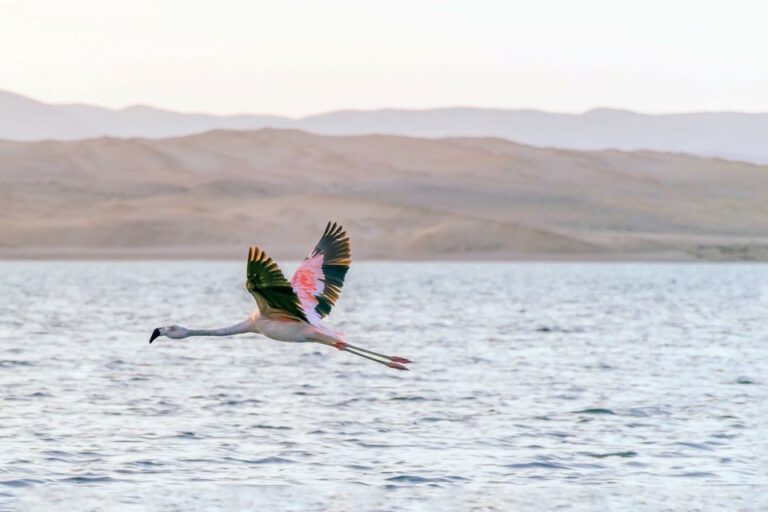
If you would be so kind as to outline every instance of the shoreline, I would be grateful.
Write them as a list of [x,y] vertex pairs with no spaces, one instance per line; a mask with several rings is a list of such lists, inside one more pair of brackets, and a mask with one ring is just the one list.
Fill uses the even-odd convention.
[[[768,257],[761,252],[758,256],[736,252],[727,252],[708,257],[681,250],[660,252],[607,252],[585,253],[520,253],[504,252],[500,253],[468,252],[445,254],[404,254],[395,258],[374,253],[353,255],[353,261],[384,262],[519,262],[606,263],[719,263],[727,262],[738,263],[768,263]],[[176,260],[199,261],[239,261],[245,259],[245,248],[233,248],[179,247],[155,248],[40,248],[28,247],[24,248],[0,248],[0,261],[171,261]],[[305,257],[290,251],[282,251],[277,248],[268,253],[279,261],[300,261]]]

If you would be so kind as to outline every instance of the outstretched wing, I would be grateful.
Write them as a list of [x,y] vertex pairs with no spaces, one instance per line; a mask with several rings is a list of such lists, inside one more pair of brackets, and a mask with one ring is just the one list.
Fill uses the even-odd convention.
[[308,257],[301,264],[295,272],[291,280],[293,290],[300,301],[303,310],[311,322],[316,321],[328,315],[338,299],[342,288],[345,276],[351,263],[351,254],[349,238],[341,226],[329,222],[322,237]]
[[253,246],[249,250],[247,269],[247,275],[246,288],[254,297],[261,313],[295,320],[308,321],[300,302],[292,287],[276,263],[263,251],[257,247]]

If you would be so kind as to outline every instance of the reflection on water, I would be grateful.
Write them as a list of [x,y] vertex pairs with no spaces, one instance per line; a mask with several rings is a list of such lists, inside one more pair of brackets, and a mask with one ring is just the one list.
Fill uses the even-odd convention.
[[244,264],[222,262],[2,262],[0,273],[0,509],[41,510],[78,502],[83,510],[234,510],[279,504],[294,510],[424,510],[447,509],[507,510],[511,506],[599,510],[713,509],[737,502],[741,511],[766,509],[768,440],[768,265],[377,263],[354,263],[340,302],[329,320],[356,344],[414,358],[412,372],[397,372],[325,347],[273,342],[254,336],[203,338],[147,344],[152,328],[169,323],[213,328],[240,321],[255,305],[243,288]]

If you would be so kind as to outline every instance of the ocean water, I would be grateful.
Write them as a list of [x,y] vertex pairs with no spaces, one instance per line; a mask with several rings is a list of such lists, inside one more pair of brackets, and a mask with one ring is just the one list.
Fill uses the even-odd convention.
[[768,510],[768,266],[753,264],[378,263],[353,263],[339,304],[328,320],[357,345],[413,358],[412,372],[399,372],[326,347],[275,342],[253,335],[146,343],[153,327],[174,323],[194,327],[218,327],[241,321],[255,305],[244,289],[244,262],[0,262],[0,510],[70,510],[141,511],[170,510],[613,510]]

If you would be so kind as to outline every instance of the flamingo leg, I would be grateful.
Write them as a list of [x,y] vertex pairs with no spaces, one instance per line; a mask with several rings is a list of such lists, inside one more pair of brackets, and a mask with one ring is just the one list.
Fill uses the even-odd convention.
[[403,371],[408,371],[408,368],[388,356],[380,355],[381,359],[361,352],[343,342],[321,342],[327,345],[332,346],[338,349],[384,365],[391,368]]
[[344,348],[340,349],[342,350],[356,355],[372,361],[377,362],[391,368],[403,371],[408,371],[409,369],[403,365],[397,362],[390,360],[382,360],[375,357],[372,357],[360,352],[354,350],[350,348]]
[[366,348],[358,347],[345,342],[341,342],[345,345],[343,346],[349,348],[359,351],[357,352],[364,352],[373,356],[380,357],[386,359],[395,363],[402,363],[406,364],[414,362],[404,357],[396,356],[389,356],[375,352]]

